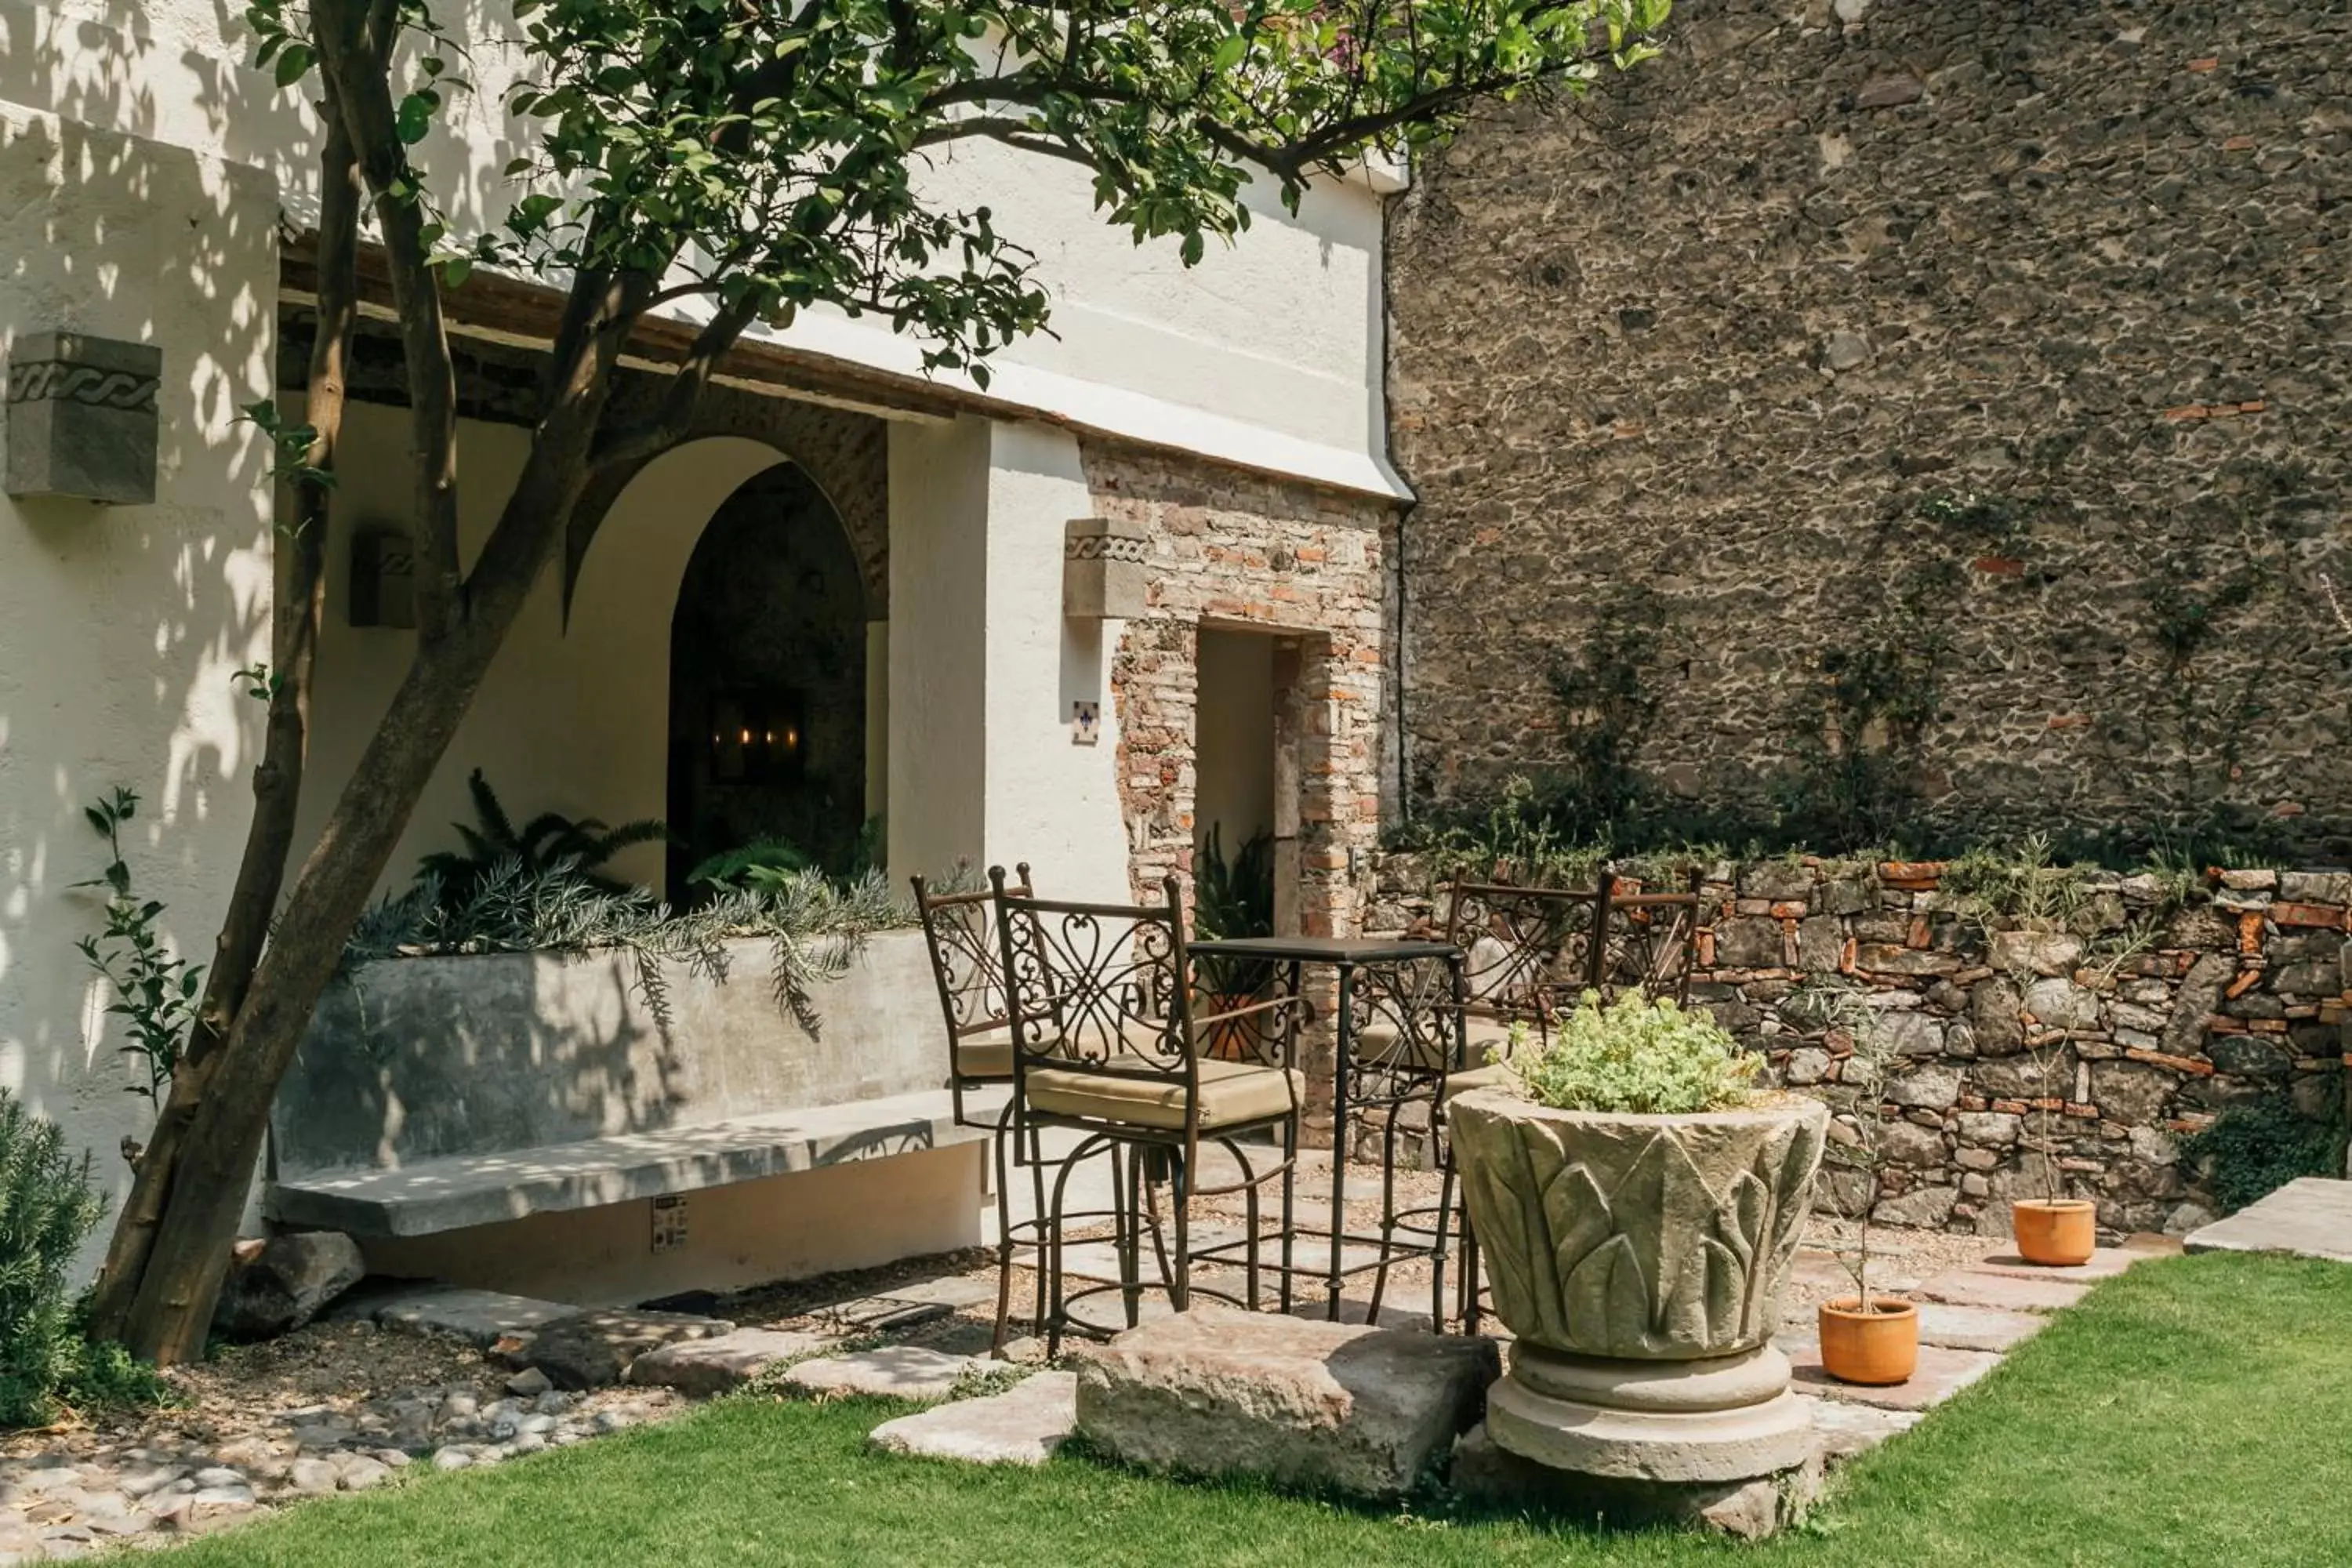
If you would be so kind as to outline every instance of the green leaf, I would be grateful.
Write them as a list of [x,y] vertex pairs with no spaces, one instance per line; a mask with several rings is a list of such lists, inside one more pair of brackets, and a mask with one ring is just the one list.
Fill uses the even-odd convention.
[[1226,37],[1219,45],[1213,58],[1213,68],[1220,73],[1229,71],[1240,64],[1248,53],[1250,41],[1246,36],[1237,33]]
[[278,88],[290,88],[309,72],[314,58],[313,50],[305,44],[296,42],[288,44],[277,58],[274,79]]
[[407,94],[401,101],[396,111],[396,132],[403,144],[413,145],[422,141],[431,128],[435,103],[428,95],[420,92]]

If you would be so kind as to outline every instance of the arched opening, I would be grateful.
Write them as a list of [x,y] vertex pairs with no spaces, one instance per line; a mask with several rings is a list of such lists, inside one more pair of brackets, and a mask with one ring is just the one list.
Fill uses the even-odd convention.
[[667,819],[672,832],[667,880],[673,900],[696,898],[690,873],[711,857],[755,846],[789,847],[810,863],[838,873],[852,868],[863,855],[866,808],[866,603],[857,560],[834,506],[802,470],[787,462],[749,479],[718,508],[695,547],[679,590],[670,630]]

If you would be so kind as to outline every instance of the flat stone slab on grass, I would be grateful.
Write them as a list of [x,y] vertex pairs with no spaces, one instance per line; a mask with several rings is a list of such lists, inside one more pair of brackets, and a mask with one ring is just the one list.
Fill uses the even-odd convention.
[[372,1317],[382,1326],[462,1339],[482,1349],[507,1336],[530,1333],[545,1325],[578,1313],[579,1307],[488,1290],[444,1287],[424,1287],[394,1296],[375,1308]]
[[2038,1332],[2049,1320],[2041,1314],[1925,1301],[1917,1304],[1921,1344],[1955,1350],[1998,1352],[2006,1352]]
[[2352,1263],[2352,1182],[2308,1176],[2292,1182],[2235,1215],[2191,1233],[2185,1240],[2185,1251],[2194,1254],[2222,1251],[2282,1253]]
[[1079,1430],[1104,1451],[1146,1469],[1207,1477],[1250,1475],[1286,1485],[1383,1498],[1409,1491],[1476,1418],[1482,1394],[1496,1372],[1496,1352],[1486,1342],[1297,1319],[1204,1304],[1185,1314],[1138,1328],[1081,1352],[1077,1401]]
[[614,1310],[581,1311],[541,1327],[533,1333],[525,1354],[530,1364],[544,1372],[558,1388],[583,1391],[624,1382],[637,1358],[678,1340],[713,1338],[731,1332],[733,1325],[723,1321],[681,1314]]
[[908,1345],[895,1345],[802,1362],[787,1370],[782,1380],[787,1388],[804,1394],[824,1397],[866,1395],[928,1401],[948,1398],[961,1379],[987,1364],[975,1358]]
[[1923,1412],[1895,1409],[1828,1398],[1811,1393],[1801,1394],[1811,1407],[1814,1427],[1825,1458],[1835,1463],[1865,1452],[1889,1438],[1916,1425],[1923,1417]]
[[1782,1334],[1773,1342],[1791,1360],[1796,1391],[1827,1401],[1840,1401],[1897,1411],[1925,1411],[1990,1372],[2002,1358],[1995,1352],[1948,1349],[1922,1343],[1915,1374],[1904,1384],[1888,1386],[1854,1385],[1833,1379],[1822,1365],[1818,1342],[1808,1336]]
[[1923,1283],[1915,1293],[1922,1300],[2004,1311],[2049,1313],[2074,1304],[2087,1292],[2088,1286],[2060,1279],[2034,1279],[1963,1268],[1942,1274]]
[[804,1358],[830,1349],[838,1342],[833,1336],[812,1332],[754,1328],[738,1330],[711,1338],[677,1340],[639,1355],[630,1365],[626,1379],[633,1384],[668,1386],[691,1395],[710,1396],[742,1386],[776,1363]]
[[2148,1254],[2120,1248],[2100,1248],[2084,1265],[2054,1266],[2033,1264],[2016,1253],[1994,1254],[1982,1258],[1971,1267],[1973,1271],[1991,1273],[2030,1279],[2046,1279],[2087,1285],[2121,1275],[2136,1263],[2145,1260]]
[[871,1445],[888,1452],[983,1464],[1043,1465],[1076,1429],[1077,1373],[1066,1370],[1037,1373],[1002,1394],[950,1403],[884,1423],[870,1434]]

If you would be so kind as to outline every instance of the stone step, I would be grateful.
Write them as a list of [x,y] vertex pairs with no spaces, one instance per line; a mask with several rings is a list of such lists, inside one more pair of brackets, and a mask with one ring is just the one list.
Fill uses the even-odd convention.
[[1973,1270],[2030,1279],[2047,1279],[2086,1285],[2119,1276],[2135,1264],[2145,1259],[2147,1254],[2121,1248],[2095,1248],[2090,1259],[2082,1265],[2054,1266],[2032,1263],[2014,1253],[1993,1254],[1972,1265]]
[[1076,1428],[1076,1373],[1044,1370],[1001,1394],[955,1401],[884,1423],[869,1434],[871,1445],[887,1452],[996,1465],[1042,1466]]
[[778,1363],[807,1359],[835,1347],[840,1342],[832,1334],[753,1328],[740,1329],[715,1337],[670,1342],[637,1357],[628,1368],[627,1381],[633,1384],[672,1387],[690,1395],[709,1396],[737,1389]]
[[1900,1411],[1925,1411],[1990,1372],[2002,1359],[1998,1353],[1952,1349],[1922,1343],[1916,1369],[1911,1379],[1901,1384],[1883,1387],[1844,1384],[1831,1376],[1822,1365],[1819,1343],[1812,1336],[1783,1333],[1773,1342],[1791,1360],[1796,1390],[1825,1399]]
[[2352,1181],[2306,1176],[2292,1182],[2235,1215],[2195,1231],[2186,1238],[2185,1250],[2193,1254],[2221,1251],[2283,1252],[2311,1258],[2352,1263]]
[[716,1339],[735,1330],[730,1322],[684,1314],[613,1310],[579,1311],[539,1327],[509,1357],[540,1369],[559,1389],[582,1390],[608,1386],[626,1380],[635,1362],[662,1347],[681,1341]]
[[1321,1322],[1206,1306],[1139,1329],[1079,1352],[1078,1427],[1091,1446],[1148,1470],[1201,1476],[1248,1476],[1289,1485],[1375,1498],[1408,1492],[1473,1421],[1493,1367],[1493,1349],[1476,1341]]
[[961,1380],[990,1364],[974,1357],[947,1353],[919,1346],[895,1345],[801,1362],[786,1370],[782,1382],[791,1392],[818,1397],[877,1396],[930,1402],[950,1397]]
[[2059,1279],[2032,1278],[1961,1268],[1943,1274],[1923,1283],[1915,1293],[1919,1299],[1935,1302],[2006,1311],[2048,1313],[2073,1305],[2087,1293],[2088,1286]]
[[1951,1350],[2004,1352],[2035,1334],[2050,1321],[2042,1315],[1931,1301],[1918,1304],[1920,1343]]
[[1923,1412],[1889,1408],[1826,1397],[1807,1391],[1799,1394],[1810,1406],[1824,1458],[1834,1463],[1852,1458],[1916,1425],[1923,1417]]
[[527,1333],[580,1311],[579,1306],[531,1299],[496,1291],[424,1284],[373,1300],[367,1315],[383,1327],[460,1339],[484,1349],[507,1337]]

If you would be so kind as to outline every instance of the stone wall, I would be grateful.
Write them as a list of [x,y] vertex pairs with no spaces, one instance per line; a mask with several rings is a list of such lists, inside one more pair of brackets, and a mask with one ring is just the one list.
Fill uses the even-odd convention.
[[[2218,1207],[2177,1144],[2229,1104],[2278,1092],[2315,1120],[2343,1110],[2352,990],[2352,875],[2229,871],[2185,897],[2152,876],[2071,878],[2035,921],[1990,914],[1978,898],[1948,888],[1946,864],[1780,858],[1706,868],[1708,920],[1700,935],[1692,997],[1769,1062],[1777,1082],[1834,1097],[1853,1041],[1792,996],[1810,982],[1853,985],[1901,1058],[1887,1080],[1883,1145],[1893,1160],[1873,1213],[1883,1221],[2007,1235],[2007,1198],[2041,1195],[2044,1112],[2067,1194],[2096,1200],[2104,1230],[2183,1232],[2212,1217]],[[1369,926],[1389,931],[1442,921],[1426,864],[1413,856],[1384,856],[1366,877]]]
[[[1937,824],[1954,833],[2127,826],[2226,815],[2339,858],[2352,826],[2347,634],[2319,580],[2345,581],[2351,260],[2341,216],[2352,176],[2352,15],[2330,0],[1677,0],[1666,54],[1572,106],[1501,108],[1421,165],[1390,226],[1393,451],[1421,499],[1404,536],[1405,784],[1421,803],[1474,796],[1511,771],[1578,768],[1595,745],[1622,744],[1646,790],[1735,823],[1817,805],[1859,835]],[[1860,805],[1833,797],[1865,757]],[[1583,694],[1563,706],[1551,678],[1564,672]]]

